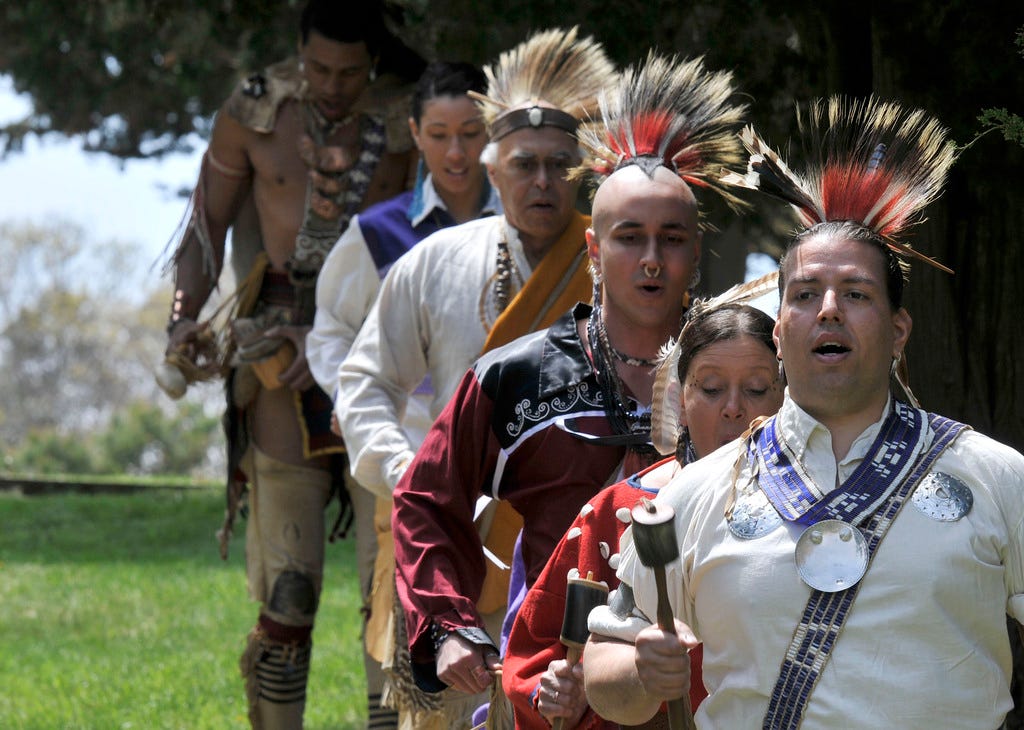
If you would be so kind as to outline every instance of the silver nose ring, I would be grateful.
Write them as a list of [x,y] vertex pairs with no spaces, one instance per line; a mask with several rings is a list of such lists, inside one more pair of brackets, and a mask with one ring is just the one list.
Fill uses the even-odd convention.
[[649,278],[657,278],[660,273],[662,268],[661,265],[658,265],[652,269],[646,264],[642,264],[642,270],[645,276]]

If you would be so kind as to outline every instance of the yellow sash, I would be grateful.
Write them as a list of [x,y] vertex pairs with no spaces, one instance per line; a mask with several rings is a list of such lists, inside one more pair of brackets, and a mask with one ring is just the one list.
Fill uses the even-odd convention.
[[590,301],[593,284],[586,265],[587,257],[584,233],[590,224],[590,217],[576,212],[560,238],[544,256],[522,288],[496,320],[488,335],[481,354],[506,344],[521,336],[549,326],[579,301]]
[[[484,345],[483,352],[492,350],[528,333],[548,327],[579,301],[590,301],[593,284],[586,265],[585,231],[590,224],[590,217],[575,212],[572,220],[560,238],[544,256],[523,287],[496,320]],[[507,564],[511,564],[515,541],[522,527],[522,517],[507,501],[499,500],[488,506],[494,509],[489,528],[481,536],[486,547]],[[486,560],[487,571],[476,608],[485,615],[506,605],[511,571],[501,569],[491,561]]]

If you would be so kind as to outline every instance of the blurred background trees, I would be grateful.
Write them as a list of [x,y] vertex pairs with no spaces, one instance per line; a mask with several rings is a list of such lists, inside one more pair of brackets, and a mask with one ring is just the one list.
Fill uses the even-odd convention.
[[220,467],[219,419],[215,409],[218,389],[196,388],[184,403],[171,403],[154,384],[151,367],[162,352],[168,294],[166,287],[142,293],[134,282],[142,281],[148,264],[133,244],[111,242],[88,247],[84,231],[72,224],[58,220],[50,224],[18,226],[0,223],[0,243],[8,284],[0,292],[0,471],[40,474],[177,474],[216,477]]

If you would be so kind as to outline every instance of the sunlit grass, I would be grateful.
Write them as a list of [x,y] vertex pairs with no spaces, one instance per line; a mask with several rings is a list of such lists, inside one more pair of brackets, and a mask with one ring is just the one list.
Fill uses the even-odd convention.
[[[169,493],[111,496],[0,497],[0,729],[13,730],[168,728],[193,730],[248,727],[237,661],[257,611],[245,592],[242,540],[235,538],[228,562],[219,560],[214,533],[222,516],[223,498],[216,490],[185,494]],[[356,728],[365,723],[364,683],[359,642],[359,607],[353,544],[348,541],[329,546],[326,583],[318,618],[306,716],[310,730]]]

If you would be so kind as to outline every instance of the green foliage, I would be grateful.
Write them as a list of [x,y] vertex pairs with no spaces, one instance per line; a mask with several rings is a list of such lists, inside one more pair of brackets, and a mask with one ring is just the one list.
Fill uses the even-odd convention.
[[48,475],[65,474],[97,474],[95,450],[76,434],[60,434],[52,430],[31,432],[18,447],[10,450],[4,456],[3,469],[11,473]]
[[[0,66],[13,76],[15,89],[32,95],[35,113],[0,130],[0,151],[19,148],[26,134],[54,131],[67,135],[84,135],[86,148],[126,158],[156,156],[190,145],[190,134],[208,135],[212,116],[241,76],[294,52],[298,13],[304,0],[229,0],[212,4],[193,0],[117,0],[68,4],[54,0],[27,0],[0,8]],[[666,53],[707,54],[712,66],[739,68],[746,92],[767,99],[767,94],[793,93],[814,65],[787,43],[795,28],[784,12],[744,0],[704,0],[682,4],[669,0],[608,2],[597,12],[570,14],[560,5],[529,0],[393,0],[384,4],[393,30],[413,48],[428,58],[462,59],[485,64],[538,28],[576,24],[601,39],[616,62],[624,64],[637,60],[650,46]],[[799,65],[801,73],[778,72],[781,64]],[[73,74],[74,85],[60,81]]]
[[187,134],[208,132],[209,119],[235,81],[259,58],[262,64],[294,48],[296,3],[247,0],[207,3],[194,0],[116,0],[70,3],[28,0],[3,4],[0,16],[0,67],[14,76],[16,90],[32,93],[35,113],[0,132],[0,150],[19,146],[25,133],[55,131],[68,135],[83,134],[86,148],[125,157],[158,155],[187,146]]
[[182,474],[196,476],[207,475],[211,449],[219,448],[219,417],[207,415],[200,404],[184,402],[176,412],[170,413],[148,402],[135,402],[116,412],[104,428],[94,433],[61,433],[51,428],[31,432],[22,442],[9,450],[3,460],[2,468],[11,473],[41,475],[103,475],[124,473],[138,475]]
[[[219,473],[220,435],[217,416],[211,416],[202,399],[213,391],[196,387],[184,401],[171,403],[155,385],[151,364],[163,355],[163,327],[169,295],[158,290],[142,303],[130,301],[139,294],[122,283],[142,276],[129,265],[141,257],[132,247],[109,242],[90,251],[81,229],[59,221],[49,226],[0,225],[0,251],[12,284],[0,290],[0,441],[5,447],[2,468],[25,474],[186,474],[197,477]],[[217,395],[209,407],[219,406]]]
[[982,125],[988,129],[1000,131],[1006,141],[1015,142],[1024,146],[1024,118],[1010,112],[1004,108],[985,109],[978,118]]
[[[977,119],[986,130],[979,134],[978,138],[990,131],[997,130],[1001,132],[1006,141],[1018,143],[1024,147],[1024,118],[1016,114],[1010,112],[1005,108],[985,108]],[[1015,43],[1020,50],[1020,55],[1024,56],[1024,25],[1017,32]]]
[[206,415],[201,404],[185,402],[172,416],[150,403],[136,403],[116,413],[108,427],[96,439],[99,473],[114,473],[120,471],[137,474],[178,473],[189,474],[207,461],[207,452],[215,442],[219,429],[219,417]]
[[[156,730],[205,730],[247,727],[244,695],[236,664],[258,609],[246,596],[243,552],[237,544],[227,564],[220,561],[212,532],[222,517],[223,501],[218,493],[122,496],[77,496],[22,498],[0,494],[0,566],[4,648],[0,656],[0,722],[5,730],[140,728]],[[310,730],[353,730],[365,724],[365,694],[360,645],[360,605],[352,542],[328,546],[328,567],[316,631],[306,717]]]

